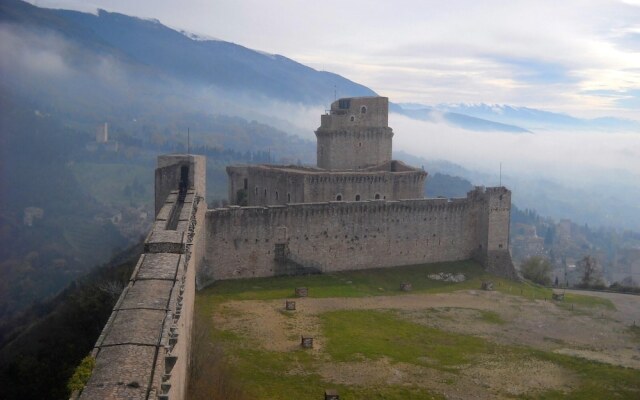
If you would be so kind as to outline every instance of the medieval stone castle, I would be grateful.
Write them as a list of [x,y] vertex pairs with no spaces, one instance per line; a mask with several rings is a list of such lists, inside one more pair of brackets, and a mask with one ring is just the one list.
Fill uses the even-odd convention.
[[381,96],[338,99],[325,114],[317,131],[317,167],[250,165],[228,167],[230,207],[208,210],[203,200],[205,193],[205,158],[193,155],[159,156],[155,179],[155,223],[145,242],[145,250],[92,352],[96,360],[96,367],[85,389],[75,396],[81,399],[184,399],[186,390],[192,319],[196,286],[202,287],[216,280],[373,268],[472,259],[479,261],[489,272],[508,277],[516,277],[508,248],[511,194],[505,187],[477,188],[460,199],[424,199],[426,172],[391,159],[393,130],[388,126],[388,99]]

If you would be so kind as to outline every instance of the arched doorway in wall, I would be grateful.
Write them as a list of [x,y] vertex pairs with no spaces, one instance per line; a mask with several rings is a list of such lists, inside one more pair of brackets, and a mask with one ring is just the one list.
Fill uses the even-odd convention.
[[342,201],[342,194],[337,194],[336,197],[336,201]]
[[360,194],[356,194],[355,199],[355,201],[360,201],[361,199],[361,198]]
[[378,193],[375,194],[375,199],[378,200],[381,198],[380,194]]

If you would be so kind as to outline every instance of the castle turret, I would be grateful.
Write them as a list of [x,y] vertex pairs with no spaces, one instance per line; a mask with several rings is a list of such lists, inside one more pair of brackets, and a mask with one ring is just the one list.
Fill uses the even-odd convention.
[[319,168],[330,170],[341,170],[360,169],[378,165],[391,161],[393,131],[388,125],[388,97],[359,97],[357,98],[343,98],[332,103],[329,113],[321,116],[321,125],[316,132],[317,142],[317,164]]
[[188,189],[193,188],[203,196],[206,194],[206,158],[200,155],[180,154],[160,155],[157,160],[157,167],[155,173],[155,214],[157,215],[164,204],[167,197],[171,191],[182,186]]

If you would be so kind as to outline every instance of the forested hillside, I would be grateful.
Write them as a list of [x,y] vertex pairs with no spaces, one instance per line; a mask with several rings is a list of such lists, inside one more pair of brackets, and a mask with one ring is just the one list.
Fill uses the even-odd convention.
[[70,394],[67,388],[67,382],[81,359],[88,355],[103,328],[122,289],[127,283],[142,250],[142,245],[138,244],[117,255],[111,262],[93,270],[83,278],[75,281],[53,299],[37,303],[24,311],[20,316],[4,321],[0,326],[0,385],[2,385],[2,398],[8,400],[67,399]]

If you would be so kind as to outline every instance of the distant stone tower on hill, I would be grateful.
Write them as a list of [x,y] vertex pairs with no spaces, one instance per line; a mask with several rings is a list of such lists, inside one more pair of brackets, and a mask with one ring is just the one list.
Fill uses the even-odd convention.
[[102,143],[100,144],[108,143],[109,141],[108,128],[108,123],[105,122],[103,125],[99,126],[96,130],[96,143]]

